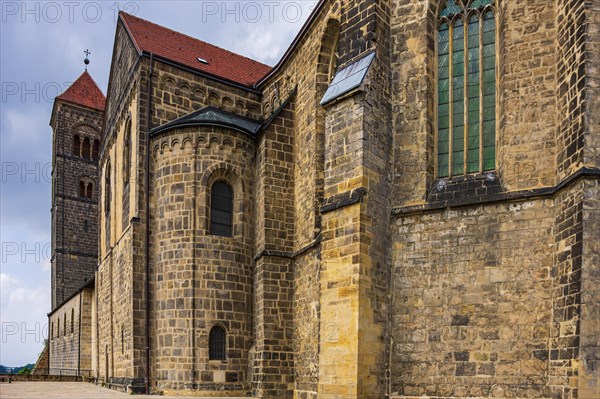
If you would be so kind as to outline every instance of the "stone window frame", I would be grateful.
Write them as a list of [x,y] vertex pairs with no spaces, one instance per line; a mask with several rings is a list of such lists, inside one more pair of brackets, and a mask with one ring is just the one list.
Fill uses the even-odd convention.
[[[224,239],[230,239],[241,240],[244,234],[244,201],[246,194],[246,185],[241,177],[241,173],[237,167],[225,162],[214,164],[205,171],[200,181],[200,186],[204,189],[199,191],[197,202],[200,206],[198,214],[199,219],[198,226],[203,226],[207,235]],[[212,235],[210,232],[211,194],[211,187],[218,179],[227,182],[233,190],[232,234],[230,237]]]
[[[433,121],[427,125],[428,136],[427,145],[427,153],[432,154],[428,159],[427,173],[428,187],[434,187],[439,180],[452,179],[463,180],[472,175],[485,177],[488,173],[501,173],[501,163],[502,147],[500,146],[504,123],[503,91],[504,83],[504,47],[505,35],[502,23],[505,12],[505,0],[493,0],[493,5],[486,6],[486,10],[493,8],[495,27],[495,78],[495,158],[494,162],[495,166],[493,170],[474,172],[470,173],[465,169],[462,174],[457,174],[446,176],[439,176],[438,159],[438,30],[440,23],[440,14],[447,2],[452,0],[439,0],[429,2],[428,15],[428,27],[427,70],[429,93],[428,108]],[[463,0],[469,4],[478,0]],[[449,162],[449,173],[452,166]]]
[[109,252],[111,247],[112,231],[112,222],[111,217],[113,189],[112,164],[110,157],[108,157],[104,166],[103,182],[102,186],[103,188],[102,196],[103,200],[103,209],[101,212],[101,218],[104,218],[103,222],[104,228],[104,255]]
[[[94,127],[84,123],[85,124],[77,124],[71,128],[72,133],[72,138],[71,155],[80,158],[97,161],[99,156],[100,134]],[[85,141],[88,140],[87,148],[84,149]]]
[[74,319],[75,315],[74,308],[72,308],[71,311],[71,334],[75,333],[74,332]]
[[82,176],[79,181],[79,189],[78,193],[80,198],[88,199],[92,200],[93,198],[93,190],[94,186],[93,179],[87,176]]
[[125,125],[123,140],[122,167],[122,178],[124,186],[128,185],[130,180],[131,167],[132,147],[132,121],[131,116],[128,116],[126,120]]
[[[227,330],[222,324],[218,323],[213,325],[209,331],[208,336],[208,349],[209,355],[208,357],[209,361],[227,361],[227,352],[228,348],[227,341]],[[222,336],[218,337],[214,337],[213,333],[218,331],[222,332]],[[212,338],[216,339],[219,338],[219,342],[214,342]],[[213,348],[217,344],[220,346],[217,348]],[[217,349],[218,353],[214,354]]]
[[[211,235],[223,237],[233,237],[233,230],[235,207],[235,192],[233,187],[227,180],[223,179],[218,179],[211,183],[210,190],[210,198],[209,207],[210,211],[209,218],[209,234]],[[230,192],[231,196],[231,209],[229,212],[229,221],[230,219],[229,231],[218,231],[217,226],[213,226],[214,213],[217,211],[226,212],[225,210],[215,208],[214,203],[215,187],[220,184],[228,188]],[[218,223],[219,226],[228,226],[222,223]]]

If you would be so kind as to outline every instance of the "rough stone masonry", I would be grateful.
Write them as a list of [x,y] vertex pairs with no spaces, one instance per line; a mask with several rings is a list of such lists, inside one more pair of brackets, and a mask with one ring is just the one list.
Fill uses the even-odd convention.
[[[49,369],[89,370],[94,381],[122,391],[289,399],[478,398],[598,399],[600,395],[600,103],[600,5],[597,1],[417,0],[322,0],[279,63],[273,68],[122,12],[117,23],[106,108],[95,109],[86,91],[56,101],[52,117],[54,133],[53,284]],[[102,140],[96,158],[74,152],[76,137]],[[462,169],[476,153],[487,157],[477,171]],[[79,181],[94,184],[91,198],[78,197]],[[322,105],[324,93],[335,85],[347,88]],[[451,174],[439,173],[445,155],[453,158]],[[452,129],[451,139],[444,135],[444,122]],[[373,62],[358,70],[373,53]],[[217,185],[231,194],[217,194]]]

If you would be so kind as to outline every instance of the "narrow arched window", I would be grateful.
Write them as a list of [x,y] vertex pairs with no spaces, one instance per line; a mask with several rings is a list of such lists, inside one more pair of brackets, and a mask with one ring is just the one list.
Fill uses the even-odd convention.
[[233,190],[225,181],[216,181],[211,188],[211,197],[210,234],[227,237],[232,237],[232,225],[233,203]]
[[88,183],[87,185],[86,192],[86,196],[88,199],[92,199],[93,193],[93,183]]
[[81,152],[80,154],[81,148],[81,141],[79,135],[75,135],[73,140],[73,144],[72,155],[77,157],[81,156]]
[[93,144],[92,153],[92,158],[93,160],[97,160],[99,155],[99,148],[100,144],[99,140],[94,140]]
[[63,330],[65,337],[67,334],[67,317],[66,312],[63,316]]
[[209,360],[226,360],[226,335],[225,331],[222,327],[218,326],[214,326],[211,330],[209,334]]
[[131,122],[129,119],[126,124],[125,131],[123,151],[123,181],[126,185],[129,181],[130,172],[131,156]]
[[111,167],[110,162],[108,162],[106,167],[105,174],[105,188],[104,192],[105,210],[106,213],[109,213],[111,208],[111,200],[112,195],[111,192],[112,187],[111,186]]
[[91,151],[91,144],[89,138],[85,138],[83,141],[82,150],[82,157],[86,159],[90,159]]
[[74,309],[72,309],[71,312],[71,333],[74,333]]
[[79,184],[79,196],[83,198],[86,197],[86,192],[85,183],[84,181],[80,181]]
[[53,321],[52,323],[51,321],[51,325],[50,338],[53,339],[55,338],[54,325]]
[[339,55],[339,50],[338,52],[339,44],[339,26],[333,33],[335,35],[331,44],[332,46],[329,60],[328,77],[328,82],[331,82],[334,76],[337,71],[337,67]]
[[446,177],[495,170],[496,144],[496,42],[495,0],[448,0],[440,13],[437,32],[437,177]]

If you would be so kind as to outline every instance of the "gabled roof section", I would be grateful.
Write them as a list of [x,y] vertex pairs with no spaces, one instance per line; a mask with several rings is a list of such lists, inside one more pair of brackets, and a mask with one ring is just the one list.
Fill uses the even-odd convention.
[[272,68],[259,62],[167,28],[126,13],[120,12],[120,17],[140,53],[144,52],[151,53],[182,65],[232,82],[251,87],[270,72]]
[[101,111],[105,111],[105,104],[106,98],[86,69],[75,82],[60,95],[56,99],[68,102]]
[[232,113],[210,106],[208,106],[160,126],[151,130],[151,137],[166,131],[178,128],[192,126],[215,126],[224,127],[236,130],[254,137],[258,134],[262,126],[261,122]]

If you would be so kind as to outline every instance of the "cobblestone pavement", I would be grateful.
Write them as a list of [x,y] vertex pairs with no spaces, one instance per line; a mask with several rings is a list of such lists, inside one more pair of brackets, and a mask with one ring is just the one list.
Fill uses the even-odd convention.
[[[3,399],[114,399],[125,398],[146,399],[150,398],[155,399],[181,399],[181,396],[176,397],[172,396],[157,396],[139,395],[131,396],[123,393],[93,385],[89,383],[75,382],[14,382],[10,384],[6,383],[0,383],[0,398]],[[232,399],[247,399],[245,398],[229,398]],[[203,398],[194,397],[197,399]]]

